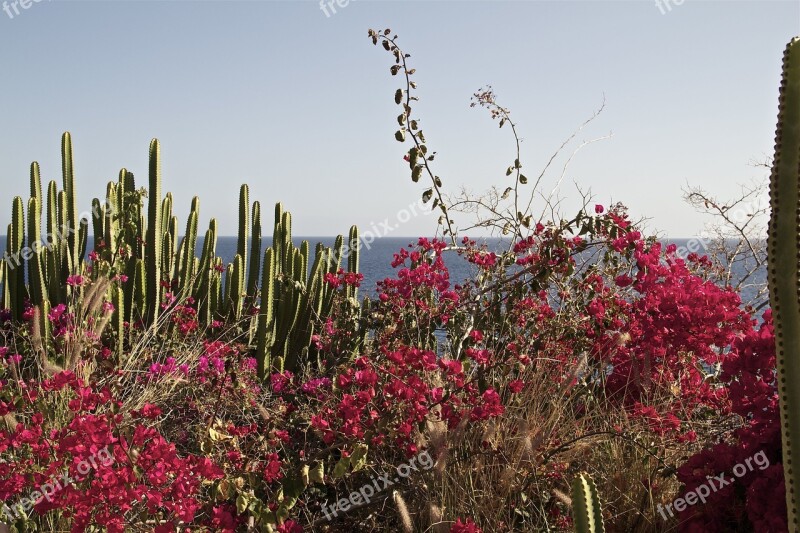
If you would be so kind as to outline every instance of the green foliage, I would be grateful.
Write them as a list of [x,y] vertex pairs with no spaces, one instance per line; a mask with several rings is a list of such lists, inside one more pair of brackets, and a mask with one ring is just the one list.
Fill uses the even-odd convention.
[[782,424],[782,445],[789,527],[792,532],[800,530],[800,502],[798,498],[800,488],[800,389],[797,385],[800,380],[800,277],[798,273],[798,258],[800,254],[800,231],[798,227],[800,187],[800,38],[795,38],[788,45],[784,55],[775,151],[770,187],[772,211],[769,235],[769,289],[775,329],[778,378]]

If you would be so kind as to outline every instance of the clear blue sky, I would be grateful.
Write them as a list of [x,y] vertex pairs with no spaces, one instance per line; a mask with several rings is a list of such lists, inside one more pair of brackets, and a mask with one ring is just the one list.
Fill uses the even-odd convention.
[[[674,237],[696,235],[705,220],[682,202],[680,188],[689,182],[724,196],[738,184],[766,174],[748,164],[772,153],[781,55],[786,41],[800,31],[800,1],[666,1],[660,10],[653,1],[400,1],[356,0],[327,18],[316,1],[93,1],[41,0],[12,18],[0,10],[0,185],[0,219],[4,233],[13,195],[27,196],[29,162],[40,161],[45,179],[60,179],[59,144],[62,131],[73,132],[80,207],[85,211],[124,165],[145,185],[148,140],[161,139],[165,190],[173,191],[182,223],[194,194],[201,197],[201,226],[217,216],[223,234],[235,234],[238,184],[250,183],[252,199],[261,200],[269,225],[274,202],[281,201],[295,214],[295,235],[329,235],[391,219],[420,196],[423,187],[410,181],[402,156],[405,148],[393,139],[398,109],[392,101],[398,79],[389,76],[390,55],[369,42],[366,29],[391,27],[412,57],[428,144],[440,154],[435,164],[447,190],[455,191],[461,184],[479,192],[492,183],[504,186],[504,168],[513,160],[512,139],[482,111],[468,108],[471,93],[490,83],[519,124],[527,173],[533,175],[565,137],[606,99],[606,110],[579,138],[588,139],[613,132],[612,139],[586,147],[569,168],[564,194],[573,201],[572,178],[592,190],[598,201],[620,200],[629,205],[634,216],[651,216],[651,227]],[[432,234],[434,217],[417,217],[393,231],[392,236]]]

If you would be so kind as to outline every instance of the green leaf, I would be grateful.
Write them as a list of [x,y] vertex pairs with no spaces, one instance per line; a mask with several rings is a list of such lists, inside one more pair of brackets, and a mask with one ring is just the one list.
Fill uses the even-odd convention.
[[402,101],[403,97],[403,93],[402,89],[397,89],[397,90],[395,94],[395,103],[399,105]]
[[348,471],[350,464],[350,457],[342,457],[338,462],[335,467],[332,474],[332,479],[338,479],[344,476]]
[[433,193],[433,189],[428,189],[423,193],[422,198],[423,203],[426,203],[431,200]]
[[309,480],[320,484],[324,483],[324,463],[321,461],[315,465],[313,469],[310,470],[309,475]]
[[399,129],[395,134],[395,139],[400,142],[404,142],[405,140],[405,130],[403,129]]
[[528,181],[527,177],[521,174],[520,173],[519,180],[520,184],[522,184],[524,185],[528,183]]
[[417,182],[418,182],[421,176],[423,167],[421,165],[417,165],[412,171],[412,181]]
[[506,171],[506,176],[508,176],[512,174],[514,170],[514,168],[513,166],[509,166]]
[[236,500],[236,505],[237,513],[241,515],[247,509],[248,505],[248,501],[247,497],[243,494],[239,494]]
[[364,444],[358,444],[351,455],[350,460],[352,467],[352,471],[357,471],[364,467],[366,463],[368,449],[368,445]]

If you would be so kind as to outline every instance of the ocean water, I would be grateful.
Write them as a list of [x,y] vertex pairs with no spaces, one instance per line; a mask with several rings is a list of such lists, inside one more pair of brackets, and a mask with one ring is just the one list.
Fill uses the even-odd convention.
[[[360,271],[364,276],[360,294],[364,295],[375,296],[377,282],[395,275],[396,271],[391,265],[394,254],[404,247],[416,242],[417,238],[405,237],[383,237],[368,244],[361,242]],[[458,283],[474,275],[475,267],[454,252],[445,252],[445,260],[452,284]],[[217,246],[217,255],[221,257],[226,264],[230,262],[236,254],[237,240],[236,236],[218,237]],[[333,245],[335,237],[297,237],[292,240],[297,248],[304,239],[309,241],[313,262],[313,253],[316,243],[320,242],[329,247]],[[499,250],[507,241],[497,238],[488,238],[478,242],[485,242],[490,250]],[[758,284],[766,284],[766,270],[760,271],[752,282]],[[679,248],[689,243],[690,239],[674,239],[666,242],[675,243]],[[262,253],[271,243],[271,235],[262,239]],[[196,255],[200,257],[202,250],[202,236],[198,236]],[[0,251],[6,251],[6,236],[0,236]],[[743,300],[748,301],[756,289],[744,291]],[[92,249],[93,244],[90,236],[87,249]],[[346,258],[341,262],[346,268]]]

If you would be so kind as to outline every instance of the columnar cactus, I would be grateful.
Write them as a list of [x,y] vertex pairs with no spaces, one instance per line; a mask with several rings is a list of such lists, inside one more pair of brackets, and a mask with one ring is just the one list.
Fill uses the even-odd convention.
[[158,139],[153,139],[150,144],[149,159],[148,219],[145,258],[146,265],[147,307],[144,313],[147,320],[154,323],[158,318],[161,300],[161,277],[162,259],[161,254],[162,250],[161,203],[161,172],[160,145]]
[[25,244],[24,225],[24,211],[23,202],[20,197],[14,197],[12,204],[12,219],[7,238],[7,251],[9,256],[8,273],[8,282],[10,289],[10,296],[12,315],[16,320],[21,320],[24,309],[25,288],[24,267],[22,263],[22,251]]
[[63,208],[65,211],[63,218],[64,225],[62,226],[67,232],[68,253],[70,257],[69,264],[69,273],[76,273],[79,267],[78,262],[78,258],[80,254],[80,242],[78,232],[78,224],[77,197],[74,180],[73,155],[71,136],[69,132],[65,132],[62,137],[62,170],[63,190],[65,197]]
[[248,296],[253,297],[257,294],[258,286],[258,281],[261,265],[262,230],[260,212],[260,202],[254,201],[252,208],[252,230],[249,271],[247,287],[247,292]]
[[32,251],[30,259],[27,261],[28,269],[29,293],[31,302],[38,304],[44,300],[48,299],[47,292],[47,288],[44,277],[43,251],[40,244],[41,234],[41,212],[39,201],[36,197],[30,197],[28,205],[28,247]]
[[197,238],[197,229],[199,214],[199,198],[195,197],[192,203],[192,207],[187,222],[186,230],[183,242],[179,252],[181,256],[179,263],[179,279],[180,293],[181,297],[189,297],[196,273],[194,261]]
[[597,490],[593,481],[587,474],[581,473],[574,481],[572,485],[572,509],[573,521],[576,533],[601,533],[605,531],[602,514],[602,509]]
[[271,364],[271,349],[274,342],[274,308],[275,286],[276,264],[275,253],[272,246],[265,251],[262,271],[261,300],[257,338],[256,358],[258,365],[258,375],[263,379]]
[[242,275],[245,275],[245,270],[248,265],[248,242],[250,226],[249,215],[250,204],[249,203],[249,188],[246,184],[242,184],[240,188],[239,207],[239,221],[237,247],[237,254],[241,257],[242,263]]
[[770,301],[774,318],[779,393],[782,425],[782,445],[789,530],[794,533],[800,530],[798,522],[800,511],[800,407],[800,322],[800,38],[795,38],[788,45],[784,55],[782,80],[780,90],[778,119],[770,191],[772,211],[769,232],[769,279]]

